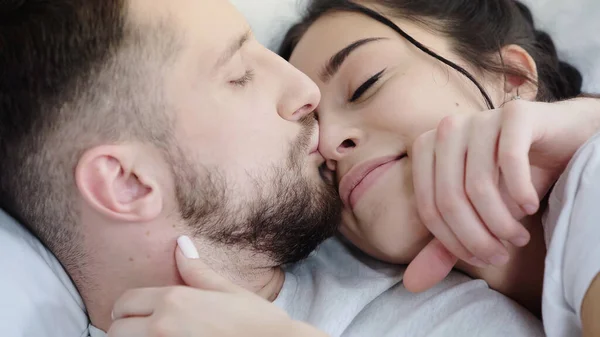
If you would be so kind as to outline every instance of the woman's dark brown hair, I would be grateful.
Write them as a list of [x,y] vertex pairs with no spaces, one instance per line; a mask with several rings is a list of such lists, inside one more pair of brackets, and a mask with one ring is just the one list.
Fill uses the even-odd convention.
[[[344,11],[361,12],[388,25],[394,25],[385,17],[390,17],[409,20],[426,26],[452,39],[455,52],[470,64],[483,71],[519,76],[531,80],[520,70],[507,67],[498,56],[502,47],[513,44],[524,48],[537,64],[538,78],[535,82],[538,86],[538,101],[554,101],[572,98],[581,94],[582,76],[576,68],[559,60],[555,46],[549,35],[535,29],[532,14],[526,6],[515,0],[362,0],[357,2],[349,0],[311,0],[302,20],[291,28],[286,35],[280,49],[280,55],[288,60],[297,44],[308,29],[315,21],[327,13]],[[396,26],[395,30],[420,49],[462,73],[476,84],[492,108],[489,98],[477,81],[461,67],[436,54],[410,37]],[[385,10],[385,13],[378,13],[361,5],[374,5]]]

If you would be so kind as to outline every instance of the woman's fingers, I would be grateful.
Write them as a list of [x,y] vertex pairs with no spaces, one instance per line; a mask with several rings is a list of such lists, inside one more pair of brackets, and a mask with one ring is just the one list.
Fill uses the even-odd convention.
[[531,215],[536,213],[539,207],[539,198],[532,181],[530,164],[529,159],[529,152],[531,148],[533,137],[531,123],[527,117],[527,112],[521,111],[518,104],[508,105],[503,111],[502,126],[498,147],[498,164],[504,177],[504,182],[512,199],[522,208],[525,213]]
[[498,266],[508,263],[509,257],[506,247],[492,234],[481,220],[466,193],[465,186],[465,162],[468,150],[469,128],[469,117],[457,116],[444,118],[438,127],[436,138],[435,159],[435,183],[436,203],[443,218],[454,234],[472,255],[490,264]]
[[496,150],[501,127],[501,115],[497,113],[482,114],[472,120],[467,156],[465,186],[467,194],[477,213],[490,232],[497,238],[511,243],[516,246],[521,247],[527,244],[530,237],[528,231],[517,221],[512,216],[500,193],[498,184],[500,172],[496,160]]
[[[421,219],[430,232],[455,256],[476,266],[481,267],[485,266],[484,262],[476,259],[460,242],[445,222],[439,212],[436,204],[435,191],[435,148],[436,132],[433,130],[420,136],[415,142],[413,146],[412,160],[413,168],[413,181],[418,212]],[[422,270],[418,264],[428,264],[428,258],[415,261],[417,265],[414,270]]]
[[199,258],[199,254],[192,240],[187,236],[182,236],[177,239],[178,247],[176,251],[176,264],[180,275],[186,285],[199,289],[210,291],[215,291],[219,292],[247,294],[249,292],[241,287],[234,284],[234,283],[220,275],[212,269],[203,261]]
[[143,317],[150,316],[153,314],[158,302],[163,298],[164,288],[140,288],[127,291],[114,303],[112,314],[112,319],[115,320],[131,317]]
[[403,283],[406,289],[416,293],[425,291],[431,288],[440,282],[450,273],[458,259],[437,239],[433,239],[411,262],[408,266],[403,277]]
[[108,337],[145,337],[150,336],[149,330],[148,317],[130,317],[132,318],[120,319],[113,322],[107,334]]
[[[473,116],[456,115],[445,118],[436,129],[421,136],[413,147],[413,169],[415,192],[419,214],[425,225],[446,249],[460,259],[479,267],[489,264],[500,266],[509,261],[508,251],[503,243],[508,242],[516,246],[525,246],[531,237],[528,232],[513,216],[515,202],[527,213],[532,214],[537,211],[539,200],[531,178],[529,152],[533,138],[533,127],[526,116],[513,105],[506,109],[501,109]],[[424,272],[427,261],[435,266],[431,252],[437,250],[426,248],[411,265],[410,270],[419,277],[409,275],[409,282],[426,279],[422,282],[426,286],[443,273],[442,268],[431,273]],[[508,198],[504,191],[508,190]]]

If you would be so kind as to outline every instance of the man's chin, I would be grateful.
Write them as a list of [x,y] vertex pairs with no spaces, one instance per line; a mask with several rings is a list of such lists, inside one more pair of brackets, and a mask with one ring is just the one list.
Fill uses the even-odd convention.
[[[189,188],[195,184],[179,184],[181,191],[179,201],[183,211],[182,216],[199,235],[212,242],[247,251],[258,256],[262,256],[281,265],[296,262],[305,258],[321,243],[336,233],[340,219],[341,203],[336,189],[331,183],[332,176],[314,163],[305,162],[303,166],[298,162],[294,165],[269,168],[250,176],[248,180],[254,182],[253,186],[256,190],[244,193],[223,193],[222,190],[233,192],[237,188],[215,173],[207,180],[211,184],[204,184],[203,195],[211,197],[210,202],[198,199],[196,191]],[[204,210],[196,205],[205,206]],[[181,178],[182,183],[188,181]]]

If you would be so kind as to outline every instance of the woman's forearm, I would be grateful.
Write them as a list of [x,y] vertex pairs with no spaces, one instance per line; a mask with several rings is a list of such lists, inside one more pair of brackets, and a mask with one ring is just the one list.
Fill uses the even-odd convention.
[[591,337],[600,336],[600,273],[592,283],[585,296],[582,305],[581,320],[582,318],[583,336],[586,337]]
[[574,112],[582,114],[589,117],[588,122],[578,135],[573,135],[581,137],[583,141],[582,145],[590,137],[600,131],[600,95],[592,94],[582,94],[579,98],[559,103],[560,104],[570,104],[569,109]]

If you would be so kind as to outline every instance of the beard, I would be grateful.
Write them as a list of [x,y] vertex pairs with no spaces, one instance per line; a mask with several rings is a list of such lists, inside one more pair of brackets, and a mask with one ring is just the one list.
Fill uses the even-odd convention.
[[205,169],[205,174],[199,174],[195,166],[182,156],[172,163],[175,180],[175,192],[180,214],[192,235],[234,249],[249,250],[253,253],[263,255],[279,265],[297,262],[307,257],[317,246],[337,232],[341,217],[341,202],[333,182],[327,182],[324,178],[314,182],[303,174],[302,165],[308,150],[311,131],[314,126],[314,121],[310,116],[302,121],[303,129],[296,141],[291,144],[291,150],[286,162],[279,167],[275,166],[258,175],[250,176],[255,192],[253,197],[242,200],[240,195],[218,170]]

